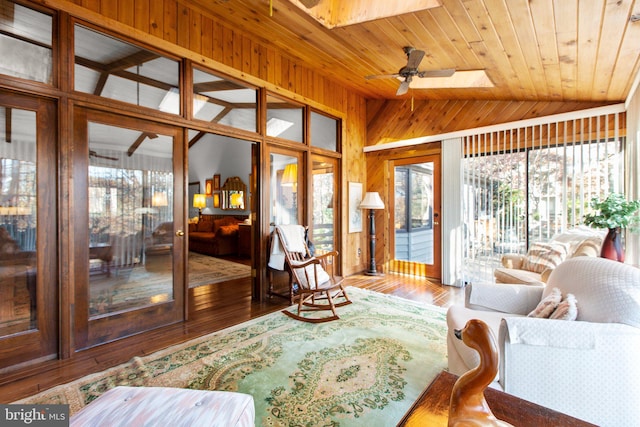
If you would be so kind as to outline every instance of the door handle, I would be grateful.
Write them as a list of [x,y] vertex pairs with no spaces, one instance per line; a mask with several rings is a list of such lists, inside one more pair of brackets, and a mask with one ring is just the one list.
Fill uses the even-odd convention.
[[185,235],[183,234],[185,234],[183,230],[180,230],[176,231],[175,235],[181,237]]

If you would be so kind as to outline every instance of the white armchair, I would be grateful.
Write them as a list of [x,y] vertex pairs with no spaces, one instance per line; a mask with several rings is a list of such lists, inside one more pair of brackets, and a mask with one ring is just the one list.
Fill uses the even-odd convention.
[[[478,365],[478,355],[453,336],[454,329],[461,329],[469,318],[478,318],[485,321],[492,329],[498,341],[500,356],[500,369],[494,385],[506,392],[541,405],[602,426],[640,425],[640,340],[640,268],[597,257],[578,257],[567,260],[553,270],[545,288],[525,285],[491,284],[474,284],[466,289],[466,306],[452,306],[447,312],[449,370],[458,376]],[[526,317],[556,286],[565,295],[571,292],[577,298],[578,316],[576,321],[545,319]]]

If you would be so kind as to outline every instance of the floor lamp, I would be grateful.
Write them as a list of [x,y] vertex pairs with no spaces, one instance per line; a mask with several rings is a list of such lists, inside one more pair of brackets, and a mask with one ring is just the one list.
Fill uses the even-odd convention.
[[381,275],[377,272],[375,258],[376,235],[375,228],[374,210],[379,209],[384,209],[384,204],[379,195],[378,192],[367,192],[359,207],[361,209],[369,209],[369,220],[370,254],[369,269],[364,273],[367,275]]

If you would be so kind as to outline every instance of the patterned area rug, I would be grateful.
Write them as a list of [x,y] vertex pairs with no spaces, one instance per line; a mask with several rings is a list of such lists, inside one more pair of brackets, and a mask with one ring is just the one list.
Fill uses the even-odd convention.
[[277,312],[195,340],[140,358],[136,357],[128,363],[55,388],[24,400],[19,403],[68,403],[72,414],[115,385],[182,387],[203,390],[224,390],[244,392],[253,395],[256,408],[256,426],[395,426],[421,392],[446,365],[446,333],[445,310],[349,286],[347,291],[354,303],[340,308],[341,320],[320,324],[302,323]]
[[[90,314],[99,315],[117,311],[125,310],[149,304],[149,301],[161,302],[171,299],[173,290],[172,277],[172,271],[168,259],[149,263],[145,266],[119,270],[109,276],[103,275],[91,277],[90,296]],[[251,268],[250,266],[222,259],[190,252],[188,266],[189,288],[193,288],[242,278],[250,276]]]
[[217,283],[230,280],[238,279],[250,276],[251,268],[250,266],[213,257],[208,256],[193,252],[189,252],[188,270],[189,276],[189,288],[194,288],[200,286]]

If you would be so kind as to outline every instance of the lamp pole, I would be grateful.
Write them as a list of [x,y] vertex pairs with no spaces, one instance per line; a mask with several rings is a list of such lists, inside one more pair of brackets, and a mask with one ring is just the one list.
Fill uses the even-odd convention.
[[375,216],[374,209],[384,209],[384,203],[377,192],[367,192],[359,207],[362,209],[369,209],[369,239],[370,253],[369,268],[365,272],[366,275],[372,275],[370,276],[381,275],[377,270],[375,260],[376,233],[375,228]]
[[376,240],[375,221],[375,216],[374,209],[369,209],[369,226],[370,232],[369,237],[370,241],[369,244],[370,256],[369,269],[364,273],[367,275],[380,275],[377,271],[375,257]]

